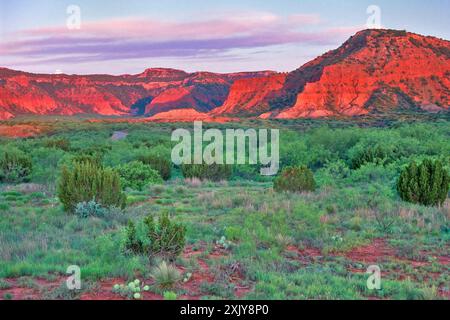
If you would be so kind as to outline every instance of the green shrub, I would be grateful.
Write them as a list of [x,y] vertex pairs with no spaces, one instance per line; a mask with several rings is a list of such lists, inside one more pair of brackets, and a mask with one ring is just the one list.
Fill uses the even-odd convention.
[[44,147],[49,148],[61,149],[61,150],[65,151],[69,151],[70,149],[70,141],[65,138],[55,138],[53,139],[49,139],[45,141],[44,142]]
[[162,157],[162,156],[150,154],[145,154],[147,155],[142,155],[138,157],[138,160],[145,164],[150,166],[153,169],[159,172],[160,176],[166,181],[170,179],[171,177],[172,163],[168,160]]
[[397,190],[401,198],[405,201],[430,206],[442,205],[445,201],[447,197],[449,189],[450,178],[449,174],[440,161],[434,161],[426,159],[418,166],[414,161],[406,168],[402,172],[397,183]]
[[124,188],[130,188],[136,190],[142,190],[145,186],[153,184],[159,184],[163,182],[161,177],[158,172],[151,167],[139,161],[134,161],[132,162],[118,166],[117,169],[120,176],[121,183]]
[[125,235],[125,250],[130,253],[137,254],[142,254],[144,250],[143,249],[143,245],[142,241],[138,239],[135,224],[130,220],[127,227],[126,226]]
[[0,182],[12,183],[17,182],[24,182],[28,181],[29,176],[32,171],[32,161],[31,157],[18,149],[14,148],[7,148],[9,149],[0,150]]
[[212,165],[204,164],[182,164],[181,168],[184,178],[197,178],[203,180],[218,181],[227,180],[231,178],[232,172],[232,167],[228,165],[210,164]]
[[145,240],[137,234],[137,229],[135,225],[131,220],[125,230],[125,251],[129,253],[153,256],[156,255],[171,258],[178,256],[183,250],[185,245],[185,240],[186,228],[180,224],[175,223],[171,221],[167,212],[163,212],[157,221],[151,216],[149,214],[143,221],[145,232]]
[[274,181],[274,190],[279,192],[286,191],[295,192],[314,191],[316,187],[316,183],[312,171],[305,166],[299,166],[297,167],[287,167],[282,170],[281,175],[277,177]]
[[[57,164],[60,169],[64,166],[71,168],[77,163],[90,163],[98,167],[103,167],[103,161],[102,156],[98,154],[94,155],[87,154],[83,153],[65,153],[60,159]],[[55,153],[56,150],[51,151]]]
[[179,255],[185,247],[185,239],[186,229],[183,225],[175,223],[171,221],[167,212],[163,212],[160,216],[156,224],[153,217],[149,215],[143,220],[146,227],[146,233],[150,244],[147,251],[152,254],[174,257]]
[[351,169],[358,169],[364,165],[368,163],[373,163],[377,165],[382,165],[388,163],[397,158],[400,157],[400,153],[398,149],[394,147],[389,147],[378,145],[373,147],[369,147],[361,151],[354,156],[351,160]]
[[351,175],[351,170],[343,160],[337,160],[332,162],[328,162],[321,171],[322,173],[323,174],[327,176],[334,181],[339,180],[347,178]]
[[[90,145],[87,143],[83,144],[82,147],[78,146],[73,147],[72,145],[71,150],[78,153],[78,154],[85,155],[91,155],[91,156],[103,158],[106,154],[112,150],[112,146],[110,145],[102,144],[94,145]],[[85,144],[89,145],[85,147]]]
[[71,158],[71,162],[74,163],[83,163],[88,162],[93,164],[97,166],[102,166],[102,155],[98,153],[94,154],[77,154]]
[[58,187],[58,196],[63,205],[65,210],[69,212],[75,212],[76,205],[81,202],[91,201],[93,199],[102,206],[108,208],[113,207],[124,208],[126,203],[126,195],[121,191],[120,178],[116,171],[109,168],[104,168],[88,161],[83,162],[75,162],[72,169],[66,166],[62,167],[61,175]]

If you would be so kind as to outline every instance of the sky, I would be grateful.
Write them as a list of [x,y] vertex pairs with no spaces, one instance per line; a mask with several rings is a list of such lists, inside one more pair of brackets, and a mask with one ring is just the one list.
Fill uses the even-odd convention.
[[[91,74],[96,73],[121,74],[137,74],[148,68],[161,67],[181,69],[190,72],[200,71],[225,72],[268,70],[284,72],[291,71],[329,50],[336,48],[357,31],[371,27],[399,29],[450,40],[450,0],[225,0],[125,0],[0,0],[0,67],[39,73]],[[368,11],[369,6],[378,6]]]

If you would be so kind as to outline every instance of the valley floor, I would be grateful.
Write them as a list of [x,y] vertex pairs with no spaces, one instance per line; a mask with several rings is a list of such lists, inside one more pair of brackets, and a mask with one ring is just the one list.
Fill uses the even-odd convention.
[[[107,220],[97,218],[81,219],[64,213],[50,191],[39,185],[22,185],[4,188],[0,195],[0,243],[0,299],[124,299],[111,291],[115,284],[121,284],[137,278],[151,286],[150,291],[143,294],[143,299],[162,299],[163,292],[152,285],[148,272],[146,257],[127,257],[120,254],[120,230],[126,225],[128,217],[137,220],[148,213],[167,209],[188,227],[188,244],[175,264],[183,274],[192,273],[191,278],[173,289],[181,299],[403,299],[450,298],[450,250],[448,241],[440,235],[441,222],[437,220],[423,221],[416,210],[398,204],[397,213],[388,233],[372,209],[362,205],[370,196],[354,187],[338,188],[326,187],[313,194],[275,194],[270,184],[249,182],[215,183],[194,183],[182,180],[129,195],[129,205],[125,215],[117,214]],[[66,289],[66,268],[70,265],[80,265],[82,272],[82,290],[73,292]],[[381,270],[381,290],[369,290],[366,285],[369,275],[365,272],[370,265],[378,265]],[[449,203],[445,207],[434,211],[435,220],[439,214],[450,215]]]
[[[450,171],[450,125],[447,117],[431,119],[403,118],[399,119],[307,120],[280,122],[243,122],[239,124],[208,124],[207,127],[280,128],[280,161],[282,167],[305,165],[311,169],[318,187],[313,193],[278,193],[273,190],[273,179],[259,176],[259,167],[246,165],[234,167],[228,182],[210,182],[183,179],[180,168],[172,167],[172,177],[164,183],[145,187],[140,192],[126,187],[127,205],[124,210],[110,210],[107,215],[84,218],[64,211],[56,192],[62,167],[81,155],[100,155],[103,167],[119,168],[152,151],[170,160],[172,130],[181,127],[192,130],[192,124],[118,123],[94,123],[88,119],[64,118],[18,119],[0,124],[0,133],[9,137],[0,137],[0,155],[4,151],[30,159],[32,167],[26,181],[2,182],[0,186],[0,299],[130,299],[112,290],[115,285],[128,283],[136,279],[150,287],[141,295],[143,299],[177,298],[186,299],[450,299],[450,199],[441,207],[427,207],[401,201],[395,184],[403,168],[412,162],[429,158],[438,160]],[[173,220],[186,226],[186,247],[173,264],[184,277],[173,288],[163,289],[155,284],[151,272],[157,261],[153,257],[124,254],[125,229],[131,219],[138,226],[146,215],[157,216],[166,210]],[[80,266],[82,286],[80,291],[68,291],[66,284],[68,266]],[[372,291],[367,285],[369,266],[378,266],[381,272],[381,289]]]

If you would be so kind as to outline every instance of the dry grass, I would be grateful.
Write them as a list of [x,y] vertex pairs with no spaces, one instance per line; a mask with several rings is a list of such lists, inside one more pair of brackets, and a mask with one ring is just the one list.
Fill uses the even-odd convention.
[[450,199],[447,199],[447,200],[442,207],[442,210],[444,214],[447,218],[448,219],[450,219]]
[[9,125],[0,125],[0,136],[8,137],[13,138],[25,138],[35,136],[40,134],[47,129],[49,129],[43,126],[37,126],[22,124],[15,124],[11,126]]
[[23,184],[15,185],[7,185],[3,187],[1,191],[16,191],[21,193],[28,194],[32,193],[39,192],[49,193],[50,189],[49,186],[41,184],[31,183],[21,183]]
[[203,185],[203,181],[197,178],[188,178],[184,180],[184,183],[188,186],[194,188],[198,188],[202,186]]
[[405,222],[430,231],[436,230],[440,230],[444,220],[448,220],[450,217],[450,206],[448,200],[441,208],[437,208],[433,207],[428,208],[424,215],[424,213],[413,207],[399,207],[397,213]]

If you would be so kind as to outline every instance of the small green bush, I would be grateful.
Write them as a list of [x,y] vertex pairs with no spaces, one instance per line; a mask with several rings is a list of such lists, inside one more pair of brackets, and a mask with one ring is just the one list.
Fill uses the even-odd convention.
[[90,201],[93,199],[102,206],[108,208],[113,207],[124,208],[126,203],[126,196],[122,191],[120,183],[120,178],[116,171],[109,168],[104,168],[88,161],[84,162],[75,162],[72,169],[66,166],[62,167],[61,175],[58,187],[58,196],[63,205],[65,210],[69,212],[75,212],[76,205],[82,202]]
[[127,253],[140,254],[142,254],[144,250],[142,241],[137,237],[137,233],[135,223],[130,220],[125,230],[125,249]]
[[405,201],[420,204],[427,206],[433,206],[442,205],[446,199],[449,191],[450,175],[439,160],[434,161],[426,159],[419,165],[413,162],[406,168],[402,171],[397,183],[397,190],[400,196]]
[[293,192],[297,192],[314,191],[316,188],[316,183],[312,171],[305,166],[299,166],[295,167],[287,167],[282,170],[281,175],[277,177],[274,181],[274,190],[278,192],[288,191]]
[[152,216],[148,215],[143,221],[145,232],[145,239],[140,238],[137,233],[137,229],[134,223],[130,221],[125,230],[125,251],[129,253],[153,256],[156,255],[171,258],[178,256],[184,248],[185,244],[185,240],[186,228],[182,225],[171,221],[167,212],[163,212],[156,222]]
[[152,254],[174,257],[178,256],[184,248],[185,244],[185,240],[186,228],[182,225],[171,221],[167,212],[162,212],[156,224],[153,217],[149,215],[143,220],[146,227],[146,231],[150,244],[148,252]]
[[18,149],[14,148],[8,148],[6,149],[0,150],[0,182],[13,183],[23,182],[27,182],[32,171],[32,161],[31,157]]
[[169,180],[171,177],[172,164],[171,161],[164,158],[162,156],[150,154],[145,154],[147,155],[142,155],[138,157],[138,160],[147,165],[148,165],[155,170],[158,171],[163,180]]
[[202,180],[219,181],[225,180],[229,180],[232,174],[232,166],[228,165],[210,164],[212,165],[204,164],[182,164],[181,168],[184,178],[197,178]]
[[100,167],[101,165],[102,167],[102,155],[98,153],[94,154],[86,154],[82,153],[84,154],[77,154],[70,159],[72,163],[83,163],[88,162]]
[[390,162],[395,159],[400,157],[400,152],[394,147],[389,147],[378,145],[373,147],[369,147],[361,151],[354,156],[351,160],[351,168],[356,170],[368,163],[373,163],[377,165],[381,165],[386,164]]
[[132,162],[118,166],[117,170],[120,176],[121,183],[124,188],[130,188],[136,190],[142,190],[146,186],[154,184],[159,184],[163,182],[161,177],[158,172],[151,167],[139,161],[134,161]]
[[69,151],[71,146],[69,140],[65,138],[55,138],[53,139],[49,139],[45,141],[44,142],[44,147],[49,148],[61,149],[61,150],[65,151]]

